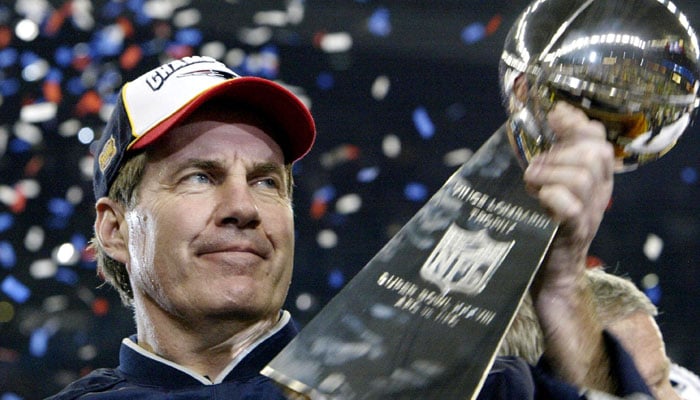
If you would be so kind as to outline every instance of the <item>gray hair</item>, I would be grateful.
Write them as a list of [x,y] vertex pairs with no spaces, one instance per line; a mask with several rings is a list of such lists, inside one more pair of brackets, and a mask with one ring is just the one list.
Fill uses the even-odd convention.
[[[592,290],[596,311],[602,325],[606,326],[626,318],[635,313],[642,312],[654,317],[658,314],[657,308],[643,292],[637,288],[633,282],[628,279],[610,273],[598,268],[586,270],[585,276]],[[543,335],[534,307],[531,296],[527,293],[498,351],[499,356],[519,356],[532,364],[536,364],[544,352]]]

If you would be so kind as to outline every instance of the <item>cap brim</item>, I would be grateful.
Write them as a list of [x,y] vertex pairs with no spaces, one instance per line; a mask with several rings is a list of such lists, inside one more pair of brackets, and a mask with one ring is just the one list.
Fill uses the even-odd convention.
[[289,90],[278,84],[269,80],[257,77],[239,77],[225,81],[206,90],[136,140],[131,145],[130,149],[141,149],[151,144],[176,125],[182,121],[203,104],[214,98],[222,98],[233,103],[246,105],[260,112],[267,118],[274,123],[282,137],[275,137],[283,151],[287,162],[297,161],[308,153],[313,145],[316,136],[315,125],[313,118],[305,104]]

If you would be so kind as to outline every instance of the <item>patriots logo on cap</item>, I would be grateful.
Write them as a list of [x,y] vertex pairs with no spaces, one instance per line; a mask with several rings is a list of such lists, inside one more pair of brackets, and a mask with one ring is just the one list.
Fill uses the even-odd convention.
[[[211,64],[220,65],[224,68],[222,64],[210,57],[190,56],[174,61],[156,68],[141,78],[145,80],[146,84],[154,91],[159,90],[165,83],[167,79],[177,73],[178,71],[196,64]],[[206,71],[214,71],[213,69],[207,68]]]
[[103,173],[109,165],[114,157],[116,153],[116,144],[115,139],[112,135],[104,145],[98,156],[98,164],[100,169]]
[[223,70],[203,69],[205,70],[201,70],[193,71],[177,75],[178,79],[179,78],[194,76],[205,76],[220,77],[225,79],[229,79],[238,77],[237,75]]

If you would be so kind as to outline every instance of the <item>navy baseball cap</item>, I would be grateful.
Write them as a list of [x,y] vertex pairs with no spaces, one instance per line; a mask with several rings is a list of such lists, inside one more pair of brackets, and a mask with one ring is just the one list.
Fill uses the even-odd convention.
[[113,112],[95,148],[93,187],[96,199],[107,195],[126,154],[146,148],[207,101],[216,98],[231,102],[232,106],[243,105],[256,110],[272,121],[279,131],[274,138],[285,154],[285,161],[291,163],[297,161],[309,152],[314,142],[316,133],[314,121],[308,109],[302,101],[290,91],[277,83],[258,77],[242,77],[233,72],[222,63],[210,57],[193,56],[175,60],[154,69],[127,83],[122,87]]

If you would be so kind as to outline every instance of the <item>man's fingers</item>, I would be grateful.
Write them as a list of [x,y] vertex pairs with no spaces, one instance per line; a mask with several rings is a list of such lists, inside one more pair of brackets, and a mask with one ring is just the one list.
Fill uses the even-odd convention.
[[543,207],[549,211],[552,218],[558,222],[571,220],[583,212],[584,206],[578,197],[571,192],[567,186],[558,184],[545,186],[538,192],[538,197]]
[[588,184],[584,189],[589,189],[594,182],[604,182],[612,179],[613,166],[611,162],[614,156],[612,148],[609,144],[591,141],[585,141],[573,146],[559,146],[541,154],[533,159],[525,172],[525,178],[529,185],[542,185],[573,182],[577,185]]
[[611,144],[607,142],[605,128],[601,123],[589,120],[584,112],[566,103],[558,103],[548,116],[550,125],[557,139],[551,148],[533,158],[525,172],[524,177],[529,190],[535,195],[556,220],[566,226],[570,235],[581,237],[590,233],[599,222],[598,214],[602,213],[607,204],[612,187],[614,166],[614,152]]
[[526,170],[525,179],[531,189],[545,188],[552,186],[565,189],[580,202],[588,202],[594,190],[594,186],[602,181],[589,171],[576,166],[568,166],[564,165],[557,168],[544,168],[538,171],[535,168]]
[[604,125],[598,121],[591,121],[583,111],[565,102],[558,102],[548,114],[547,119],[550,127],[554,133],[558,141],[571,139],[575,140],[588,139],[594,139],[605,140],[606,136],[606,130]]

